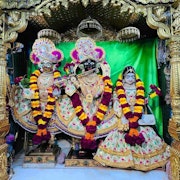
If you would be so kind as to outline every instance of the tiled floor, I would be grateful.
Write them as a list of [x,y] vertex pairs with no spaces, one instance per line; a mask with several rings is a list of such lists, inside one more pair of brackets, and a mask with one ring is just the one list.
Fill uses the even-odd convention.
[[130,170],[126,170],[111,168],[103,168],[97,167],[99,168],[81,167],[66,167],[63,165],[56,165],[55,167],[47,168],[38,167],[34,168],[29,168],[31,167],[25,168],[23,166],[23,153],[16,156],[12,166],[13,168],[14,173],[12,177],[11,176],[11,180],[168,180],[168,176],[165,171],[159,170],[155,170],[144,173],[145,172]]

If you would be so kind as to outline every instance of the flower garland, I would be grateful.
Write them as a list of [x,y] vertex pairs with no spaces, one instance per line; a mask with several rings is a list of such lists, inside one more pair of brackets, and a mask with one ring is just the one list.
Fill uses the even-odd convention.
[[125,141],[129,144],[133,146],[136,144],[141,145],[145,140],[143,136],[137,129],[139,125],[138,126],[138,121],[141,117],[142,116],[143,108],[145,102],[144,85],[137,74],[136,75],[136,101],[134,107],[134,112],[131,111],[129,103],[128,104],[127,100],[124,87],[123,86],[122,78],[122,74],[121,74],[118,79],[117,83],[116,84],[116,91],[119,101],[121,105],[124,116],[129,120],[129,130],[125,135]]
[[74,63],[66,63],[64,67],[64,70],[66,73],[68,75],[73,73],[73,69],[75,65]]
[[161,96],[162,95],[161,90],[160,88],[153,84],[151,84],[150,87],[152,91],[149,93],[149,96],[151,99],[157,96]]
[[86,127],[86,133],[84,137],[82,137],[81,142],[81,147],[84,149],[89,149],[93,150],[97,148],[97,146],[96,142],[94,138],[94,135],[97,129],[97,125],[99,125],[103,119],[108,109],[109,104],[111,100],[112,90],[112,83],[110,77],[106,76],[104,77],[102,77],[102,79],[104,83],[104,90],[101,101],[97,110],[95,114],[92,119],[91,121],[88,116],[85,112],[84,112],[80,98],[78,93],[74,93],[71,97],[71,100],[76,113],[76,114],[83,125],[84,126]]
[[[37,124],[38,128],[37,132],[34,136],[32,140],[34,144],[40,144],[43,140],[47,140],[46,141],[50,139],[50,134],[47,130],[47,127],[48,123],[50,120],[54,111],[55,101],[55,97],[53,97],[53,87],[50,87],[46,90],[48,91],[47,104],[46,104],[44,112],[42,114],[40,99],[39,93],[39,89],[37,83],[38,78],[42,72],[39,68],[38,70],[36,70],[31,74],[30,81],[30,89],[31,89],[35,92],[34,95],[33,99],[31,99],[31,103],[32,115]],[[53,73],[54,80],[59,78],[60,76],[60,72],[57,70],[56,69]]]
[[16,77],[14,80],[14,83],[17,85],[20,83],[23,78],[23,76],[18,76],[20,77]]

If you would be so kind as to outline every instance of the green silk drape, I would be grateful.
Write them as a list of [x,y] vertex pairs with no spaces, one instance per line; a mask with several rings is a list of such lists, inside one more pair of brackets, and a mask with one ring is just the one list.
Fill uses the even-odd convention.
[[[96,44],[104,49],[106,53],[106,59],[109,64],[110,64],[111,70],[111,78],[114,85],[115,85],[117,79],[119,74],[121,73],[125,66],[130,65],[134,67],[137,73],[140,77],[141,79],[144,83],[146,91],[146,96],[150,91],[150,84],[154,84],[158,86],[158,77],[156,57],[156,53],[157,39],[146,39],[144,40],[140,40],[133,42],[125,43],[121,43],[116,41],[106,42],[105,41],[97,42]],[[162,111],[159,105],[159,97],[156,97],[152,100],[150,99],[149,103],[155,115],[156,119],[156,126],[159,134],[162,136],[163,132],[162,117]],[[75,42],[63,42],[59,44],[56,47],[63,51],[64,55],[64,60],[63,60],[59,69],[60,70],[62,75],[64,75],[65,74],[63,70],[64,65],[68,62],[71,62],[70,54],[71,50],[75,47]],[[34,66],[31,62],[29,62],[28,71],[28,78],[32,72],[38,67]]]

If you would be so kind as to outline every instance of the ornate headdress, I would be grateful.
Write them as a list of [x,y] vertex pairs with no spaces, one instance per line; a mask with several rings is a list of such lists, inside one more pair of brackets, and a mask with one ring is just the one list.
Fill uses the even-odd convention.
[[56,48],[53,42],[50,40],[46,38],[38,38],[40,39],[36,39],[32,47],[32,51],[30,55],[30,58],[33,64],[41,65],[44,61],[45,64],[47,62],[52,64],[56,64],[61,61],[64,57],[63,52]]
[[78,39],[75,45],[75,49],[72,50],[70,55],[73,61],[74,67],[74,72],[76,75],[76,70],[79,66],[80,69],[84,69],[83,63],[86,61],[94,61],[96,65],[96,68],[100,68],[102,69],[102,73],[108,75],[110,74],[110,69],[108,65],[105,61],[104,59],[105,55],[104,49],[100,47],[96,46],[96,44],[93,39],[92,39],[88,37],[83,37],[79,39]]
[[71,56],[75,64],[78,64],[84,61],[84,60],[91,59],[97,62],[101,61],[104,58],[105,54],[104,50],[100,47],[96,46],[94,40],[88,37],[83,37],[79,39],[78,39],[75,45],[75,50],[74,48],[71,52]]

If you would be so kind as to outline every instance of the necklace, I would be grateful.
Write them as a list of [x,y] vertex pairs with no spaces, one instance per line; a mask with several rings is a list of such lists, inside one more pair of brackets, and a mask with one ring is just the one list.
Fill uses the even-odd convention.
[[98,97],[98,93],[103,90],[102,87],[102,82],[104,87],[104,83],[103,83],[101,78],[99,77],[101,76],[96,76],[98,75],[94,76],[92,80],[91,81],[87,81],[87,78],[83,78],[85,77],[79,79],[80,85],[82,92],[82,93],[85,97],[86,101],[92,103],[93,99],[97,97]]
[[94,138],[94,135],[96,131],[97,127],[97,125],[99,125],[103,119],[108,109],[109,104],[111,100],[112,90],[112,83],[110,77],[106,76],[104,77],[102,77],[102,79],[104,83],[104,88],[101,101],[98,107],[96,112],[93,116],[91,120],[85,112],[83,108],[82,103],[81,101],[78,93],[74,93],[71,97],[71,100],[76,113],[76,114],[83,125],[84,126],[86,127],[86,132],[85,136],[81,139],[81,144],[82,148],[87,149],[92,149],[92,150],[97,148],[97,146],[96,142]]
[[[46,140],[46,141],[50,139],[50,134],[47,130],[47,127],[48,123],[50,120],[54,111],[55,101],[55,97],[53,97],[53,87],[51,86],[47,88],[48,95],[47,99],[47,103],[46,103],[44,112],[42,112],[40,100],[39,90],[38,83],[38,79],[42,72],[39,68],[38,70],[36,70],[31,74],[30,81],[30,90],[31,88],[34,92],[34,96],[32,100],[31,98],[31,103],[32,115],[37,124],[38,128],[37,132],[32,139],[34,144],[39,144],[43,141]],[[54,80],[60,77],[60,72],[57,70],[56,69],[53,73]]]
[[137,129],[139,125],[138,126],[138,121],[139,119],[142,115],[144,103],[144,85],[137,74],[136,75],[136,99],[133,112],[132,112],[129,104],[127,101],[127,99],[124,87],[123,88],[122,74],[121,74],[118,79],[117,83],[116,84],[116,92],[120,103],[122,108],[122,111],[124,115],[129,121],[129,131],[130,132],[126,133],[125,138],[126,142],[131,145],[135,145],[136,144],[141,145],[144,141],[145,140],[142,134],[139,133]]
[[126,89],[136,89],[136,84],[132,83],[134,84],[128,84],[124,82],[123,83],[123,87]]
[[83,81],[83,83],[88,85],[89,84],[95,84],[98,80],[99,76],[96,74],[89,75],[91,74],[87,75],[89,76],[83,76],[81,77],[81,81]]

